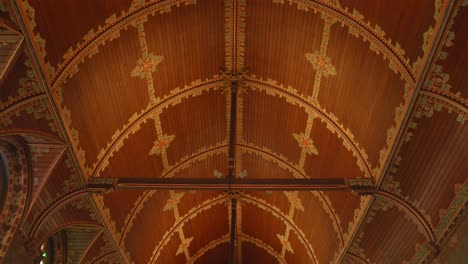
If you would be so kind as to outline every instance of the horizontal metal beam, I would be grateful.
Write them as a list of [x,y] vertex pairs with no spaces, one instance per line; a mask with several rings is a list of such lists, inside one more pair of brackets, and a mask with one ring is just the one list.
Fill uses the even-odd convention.
[[97,178],[91,177],[87,185],[90,192],[99,192],[111,190],[139,189],[142,190],[208,190],[231,191],[258,190],[256,191],[353,191],[359,194],[371,194],[375,192],[375,183],[373,179],[352,179],[340,178],[318,179],[254,179],[256,178],[244,179],[236,178],[232,179],[224,178],[220,179],[208,178]]

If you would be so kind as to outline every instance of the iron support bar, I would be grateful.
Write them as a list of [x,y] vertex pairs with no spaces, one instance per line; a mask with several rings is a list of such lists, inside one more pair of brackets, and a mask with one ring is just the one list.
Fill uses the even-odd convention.
[[236,198],[232,198],[230,202],[231,202],[231,220],[230,241],[229,260],[229,264],[234,264],[235,262],[235,255],[237,243],[237,238],[236,240],[237,234],[236,230],[237,212],[237,200]]
[[93,192],[97,192],[114,189],[117,190],[138,189],[143,190],[199,190],[240,191],[252,190],[259,191],[353,191],[359,194],[371,194],[375,192],[375,183],[373,179],[354,179],[340,178],[318,179],[299,179],[295,178],[287,179],[277,179],[233,178],[234,179],[222,178],[218,179],[214,178],[97,178],[91,177],[87,186],[89,191]]

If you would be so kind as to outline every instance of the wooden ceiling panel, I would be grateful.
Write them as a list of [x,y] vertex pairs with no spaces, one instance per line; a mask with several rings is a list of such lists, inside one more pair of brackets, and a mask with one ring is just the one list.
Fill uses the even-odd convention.
[[401,75],[393,71],[388,64],[388,60],[383,60],[382,55],[377,54],[369,48],[369,44],[350,35],[346,28],[337,25],[331,28],[329,54],[331,61],[335,63],[337,74],[334,78],[328,78],[329,83],[324,83],[318,96],[319,103],[338,117],[339,121],[354,134],[356,140],[368,154],[370,164],[377,166],[380,156],[380,150],[386,147],[387,131],[396,125],[396,120],[400,119],[401,109],[397,108],[403,105],[410,94],[409,87],[405,87],[405,81],[401,80]]
[[379,199],[373,206],[369,215],[350,248],[350,252],[364,259],[369,263],[373,262],[384,263],[400,263],[405,261],[409,262],[415,254],[418,248],[427,242],[424,236],[419,230],[419,227],[403,212],[383,200]]
[[286,215],[289,211],[290,207],[290,203],[287,197],[284,192],[280,191],[246,191],[243,196],[243,197],[248,198],[249,201],[255,200],[259,200],[266,203],[267,204],[276,208],[278,212],[284,215]]
[[308,12],[302,12],[297,10],[297,8],[288,4],[276,4],[271,1],[247,1],[245,57],[245,64],[249,69],[250,73],[265,78],[271,78],[284,84],[290,85],[297,89],[301,94],[305,94],[314,82],[314,75],[311,74],[312,68],[310,64],[305,57],[305,52],[312,52],[320,49],[320,35],[324,24],[319,15]]
[[[284,259],[285,263],[328,263],[326,262],[314,262],[314,258],[315,260],[317,258],[312,255],[312,253],[310,249],[314,249],[313,246],[309,249],[308,247],[300,238],[297,233],[291,232],[288,239],[294,251],[294,253],[289,252],[288,253],[286,249],[286,253],[283,259]],[[310,240],[316,243],[317,243],[317,239],[314,238]],[[315,255],[317,254],[316,252]]]
[[99,259],[102,256],[110,252],[114,252],[114,248],[105,232],[102,232],[90,246],[86,252],[85,253],[82,259],[82,263],[87,264],[95,263],[95,261]]
[[98,225],[98,221],[95,214],[94,210],[91,206],[90,200],[87,196],[83,196],[71,201],[64,205],[58,209],[47,218],[39,229],[33,240],[34,245],[38,246],[42,244],[47,238],[56,232],[66,227],[77,225],[89,224]]
[[166,94],[177,87],[181,88],[197,80],[203,80],[210,78],[219,73],[220,68],[224,66],[224,2],[216,0],[201,0],[192,5],[182,5],[173,8],[170,12],[158,15],[148,17],[148,23],[144,24],[148,42],[148,50],[156,55],[161,55],[163,59],[158,67],[154,76],[154,86],[157,95]]
[[[53,171],[55,167],[60,161],[66,150],[66,145],[57,143],[48,144],[34,143],[28,143],[28,147],[31,159],[32,174],[31,176],[32,180],[31,187],[31,203],[33,203],[49,176]],[[73,175],[76,175],[76,173],[73,169]],[[76,187],[80,186],[82,184],[78,183]],[[60,193],[63,189],[58,190]],[[68,174],[66,177],[70,177]]]
[[145,82],[138,78],[132,78],[132,73],[141,55],[138,47],[137,30],[132,28],[123,32],[118,40],[108,43],[105,48],[95,55],[85,63],[80,65],[79,70],[58,92],[59,101],[62,105],[62,112],[66,113],[68,108],[69,113],[64,116],[69,127],[77,130],[75,137],[78,137],[81,148],[85,149],[86,160],[90,165],[94,162],[101,149],[110,141],[112,136],[116,131],[129,122],[129,118],[146,107],[148,103],[148,90]]
[[[289,193],[291,205],[291,210],[294,210],[293,218],[295,223],[299,226],[304,233],[305,237],[312,247],[315,253],[318,263],[327,263],[332,262],[335,251],[338,250],[341,243],[341,236],[338,224],[333,217],[327,210],[329,210],[324,200],[317,199],[317,194],[310,192],[298,192],[297,194]],[[319,240],[315,238],[320,238]]]
[[[278,238],[277,233],[283,233],[287,225],[281,220],[269,212],[265,210],[261,209],[256,205],[249,203],[242,203],[242,232],[247,235],[253,237],[257,238],[264,242],[272,247],[274,251],[281,252],[282,246],[281,242]],[[259,227],[258,223],[263,223]]]
[[178,206],[178,210],[180,215],[187,215],[191,213],[194,208],[198,206],[203,204],[208,201],[212,201],[213,199],[217,200],[224,197],[224,193],[219,191],[208,191],[199,190],[193,191],[181,192],[178,194],[183,195],[181,201]]
[[367,177],[364,171],[360,169],[359,162],[357,158],[353,156],[353,153],[345,147],[342,140],[329,130],[324,122],[319,122],[315,119],[312,126],[310,137],[313,141],[313,144],[317,150],[318,155],[305,155],[305,159],[303,167],[307,177],[312,178],[356,178]]
[[355,214],[356,210],[360,208],[360,205],[362,198],[350,192],[322,192],[322,196],[323,196],[325,200],[329,201],[329,204],[333,211],[336,217],[336,221],[338,221],[340,226],[341,232],[345,238],[345,234],[347,234],[351,224],[355,220]]
[[299,145],[292,134],[296,133],[300,133],[305,130],[307,115],[302,109],[289,105],[284,99],[259,92],[253,91],[243,97],[243,127],[242,140],[248,143],[252,143],[261,147],[265,147],[286,157],[289,161],[294,162],[299,160],[301,151]]
[[101,227],[73,226],[64,230],[66,238],[66,242],[67,260],[71,263],[79,263],[88,247],[97,237],[102,231]]
[[[409,1],[403,0],[389,2],[340,0],[342,8],[348,8],[348,12],[353,14],[356,17],[364,22],[370,22],[370,26],[374,28],[378,32],[383,32],[385,38],[390,40],[395,47],[397,42],[405,52],[403,57],[409,58],[411,62],[416,61],[418,57],[423,57],[423,46],[426,40],[423,35],[429,30],[429,26],[433,28],[436,22],[435,19],[441,19],[440,14],[443,1],[423,1],[413,0]],[[433,37],[432,31],[428,37]],[[438,10],[435,10],[436,6]]]
[[91,33],[98,30],[99,26],[103,26],[110,17],[123,11],[130,7],[131,2],[126,0],[120,0],[109,2],[105,1],[97,2],[91,0],[81,1],[79,5],[73,2],[56,0],[52,1],[28,0],[21,3],[22,7],[28,15],[30,26],[34,33],[41,36],[45,41],[45,51],[47,55],[46,59],[54,66],[63,61],[63,57],[69,49],[73,49]]
[[83,188],[83,184],[80,179],[70,159],[69,153],[65,155],[53,169],[48,177],[36,199],[32,201],[31,209],[28,213],[23,227],[25,231],[29,231],[38,220],[43,220],[41,215],[50,207],[68,194]]
[[[202,264],[209,263],[226,263],[228,259],[229,253],[229,242],[227,241],[209,250],[193,263],[197,263]],[[242,262],[245,263],[249,263],[247,262]]]
[[[155,262],[156,263],[167,263],[182,264],[187,263],[186,258],[184,254],[180,254],[176,255],[175,253],[176,253],[181,243],[180,239],[176,234],[167,244],[164,249],[158,257]],[[142,263],[140,264],[148,263],[152,263],[150,259],[144,262],[135,262],[138,263]]]
[[[229,234],[229,224],[230,220],[229,216],[227,203],[214,205],[211,209],[203,212],[186,222],[183,228],[185,237],[187,241],[191,238],[193,238],[188,248],[188,252],[191,257],[186,260],[190,260],[195,254],[201,250],[212,241]],[[205,223],[211,223],[208,225]]]
[[109,209],[109,214],[110,218],[114,223],[116,231],[121,234],[127,226],[128,222],[132,216],[132,215],[136,213],[134,210],[144,201],[143,198],[146,192],[145,191],[129,190],[121,190],[117,191],[106,193],[102,195],[104,206]]
[[[143,208],[138,212],[126,233],[128,234],[123,234],[124,238],[123,242],[126,249],[130,254],[131,259],[135,261],[135,263],[147,263],[150,258],[154,249],[160,242],[165,233],[170,229],[174,222],[173,213],[171,209],[164,211],[165,206],[169,197],[169,191],[158,191],[148,199]],[[141,241],[145,241],[145,243],[141,243]]]
[[162,132],[166,135],[173,138],[167,150],[167,157],[169,164],[173,164],[179,161],[183,157],[198,152],[204,147],[217,145],[224,141],[227,137],[226,102],[225,95],[217,90],[204,93],[204,95],[195,97],[185,100],[183,104],[178,104],[165,110],[161,115],[161,124]]
[[113,156],[107,160],[102,160],[99,164],[103,165],[104,170],[100,173],[98,167],[96,173],[104,177],[139,177],[143,178],[160,177],[163,175],[164,168],[163,161],[159,155],[150,155],[150,152],[154,144],[153,142],[158,138],[153,119],[148,121],[142,124],[141,125],[140,129],[123,141],[120,148],[114,152]]
[[[446,108],[440,108],[440,112],[427,106],[428,102],[423,98],[418,101],[418,112],[413,120],[414,126],[406,134],[407,139],[402,146],[397,159],[393,165],[393,171],[384,183],[383,188],[402,197],[408,197],[409,201],[422,211],[425,216],[429,217],[434,227],[438,226],[440,220],[446,213],[440,210],[447,210],[454,199],[463,199],[462,185],[466,185],[466,171],[468,171],[468,165],[466,161],[468,154],[468,126],[457,121],[455,113],[449,113]],[[431,111],[431,118],[424,115]]]
[[[195,255],[206,246],[209,242],[227,234],[229,231],[229,226],[228,209],[226,203],[219,203],[212,206],[207,210],[202,211],[192,215],[188,218],[184,218],[179,226],[179,229],[170,234],[166,244],[154,251],[150,262],[165,263],[178,263],[182,259],[190,263]],[[213,224],[207,225],[204,223],[208,222]]]
[[258,263],[278,263],[278,260],[273,256],[266,250],[262,248],[260,248],[256,245],[250,242],[244,241],[246,242],[242,242],[242,262],[238,262],[241,263],[249,264]]
[[[180,162],[175,165],[170,167],[163,176],[165,177],[186,178],[202,178],[225,177],[227,174],[227,165],[228,163],[227,146],[225,147],[217,148],[213,151],[207,152],[200,152],[200,155],[192,156],[193,158],[188,159],[184,159],[183,162]],[[220,173],[224,176],[220,176],[219,172]]]
[[70,154],[67,152],[64,157],[54,168],[44,185],[43,190],[40,194],[49,195],[52,200],[74,191],[83,187],[84,187],[83,183],[79,177],[72,161]]
[[[292,223],[298,228],[302,234],[298,234],[297,231],[290,229],[291,239],[288,240],[293,247],[294,255],[290,261],[297,261],[305,256],[312,255],[312,249],[314,250],[317,258],[320,258],[321,263],[325,258],[327,263],[333,260],[334,254],[341,242],[342,233],[348,230],[343,228],[342,222],[346,222],[346,228],[348,227],[348,223],[354,216],[354,211],[359,205],[359,198],[355,199],[347,197],[347,194],[338,198],[343,199],[349,199],[349,201],[340,200],[336,203],[336,195],[333,201],[328,198],[327,193],[323,194],[308,192],[300,192],[296,193],[292,192],[249,192],[242,196],[249,201],[253,198],[257,200],[263,201],[264,205],[274,206],[273,210],[284,215],[285,219],[292,213],[293,217]],[[253,212],[245,212],[243,207],[243,215],[248,214],[252,216]],[[280,233],[286,231],[278,231],[279,235],[285,235]],[[341,214],[335,213],[337,208]],[[308,243],[310,246],[309,253],[307,248]],[[251,235],[245,229],[244,233]],[[243,222],[243,230],[245,226],[245,222]],[[314,238],[320,237],[319,241]],[[297,253],[300,249],[302,253]],[[296,238],[293,239],[293,233]],[[341,215],[344,215],[343,219]]]
[[45,146],[51,144],[64,144],[63,140],[59,138],[48,135],[35,131],[27,131],[23,132],[17,133],[17,135],[22,137],[26,144],[42,144]]
[[[237,177],[260,178],[265,178],[269,179],[276,178],[284,179],[302,175],[299,169],[297,169],[294,165],[290,165],[285,161],[278,158],[274,158],[268,154],[261,151],[255,150],[251,148],[241,148],[243,153],[239,154],[242,155],[242,162],[237,168]],[[256,151],[253,153],[250,151]]]
[[[209,214],[213,207],[219,204],[224,204],[226,200],[224,196],[213,192],[204,192],[198,191],[194,193],[166,191],[157,191],[152,193],[137,212],[129,225],[128,230],[123,239],[126,250],[130,252],[131,259],[138,263],[147,263],[150,258],[157,258],[155,252],[160,252],[161,258],[174,242],[174,237],[179,237],[180,233],[179,228],[196,217],[199,214],[206,212]],[[177,246],[172,254],[173,259],[179,259],[174,257],[180,243],[178,242]],[[144,246],[139,246],[141,241],[147,241]],[[227,214],[222,218],[227,220]],[[183,254],[181,259],[186,259]],[[184,234],[184,237],[190,238]]]

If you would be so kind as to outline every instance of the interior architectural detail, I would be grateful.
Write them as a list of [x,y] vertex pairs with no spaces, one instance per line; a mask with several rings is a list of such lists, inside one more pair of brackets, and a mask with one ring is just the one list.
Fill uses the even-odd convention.
[[468,0],[387,1],[315,0],[122,0],[116,1],[0,0],[0,263],[89,263],[230,263],[342,263],[464,263],[468,257],[467,247],[468,157],[468,61]]

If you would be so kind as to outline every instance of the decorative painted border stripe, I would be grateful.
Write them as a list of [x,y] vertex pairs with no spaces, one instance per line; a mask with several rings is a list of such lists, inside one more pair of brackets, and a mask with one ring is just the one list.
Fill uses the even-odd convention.
[[440,100],[446,101],[448,103],[456,107],[465,112],[467,112],[468,103],[468,99],[465,99],[458,95],[447,91],[438,89],[425,88],[420,90],[419,94],[430,95],[430,96],[440,98]]
[[462,120],[464,120],[468,119],[468,105],[466,101],[464,103],[457,100],[455,100],[447,96],[431,91],[421,90],[419,94],[424,96],[433,103],[436,104],[440,104],[450,110],[452,110],[458,114]]
[[18,112],[23,110],[27,107],[33,105],[38,101],[47,99],[47,95],[43,93],[37,93],[33,94],[30,94],[23,97],[19,97],[15,102],[10,102],[12,103],[5,104],[0,107],[0,120],[5,118],[5,116],[9,116],[14,115]]

